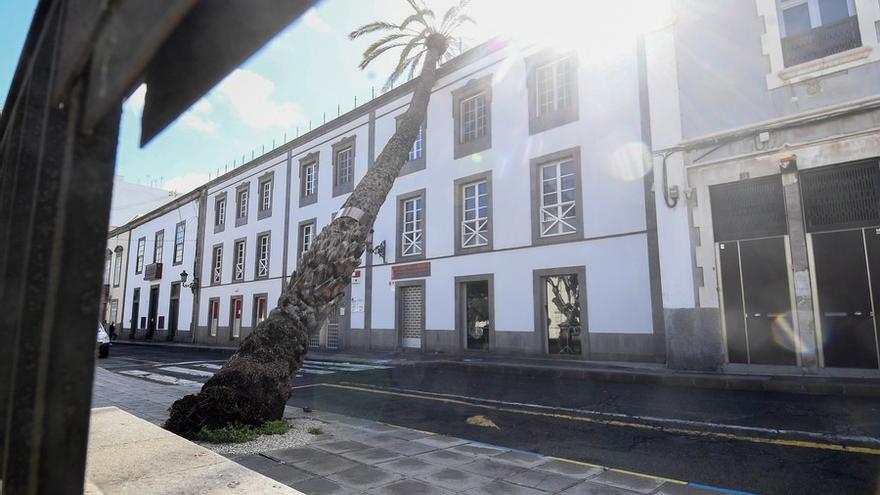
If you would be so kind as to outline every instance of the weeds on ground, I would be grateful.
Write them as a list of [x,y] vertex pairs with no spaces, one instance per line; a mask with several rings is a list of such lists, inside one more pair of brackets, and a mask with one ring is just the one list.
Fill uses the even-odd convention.
[[196,435],[196,440],[211,443],[242,443],[252,441],[262,435],[277,435],[286,433],[290,428],[288,422],[282,419],[266,422],[261,426],[256,428],[248,426],[237,426],[212,429],[203,427]]
[[321,435],[323,432],[321,428],[317,427],[311,427],[313,428],[309,428],[308,433],[314,435]]

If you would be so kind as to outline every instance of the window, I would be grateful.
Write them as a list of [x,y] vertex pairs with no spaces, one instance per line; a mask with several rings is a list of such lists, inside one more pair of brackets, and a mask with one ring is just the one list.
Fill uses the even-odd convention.
[[209,300],[209,328],[210,336],[214,337],[217,335],[217,331],[219,323],[220,305],[220,300],[215,298]]
[[463,186],[462,201],[461,243],[463,247],[476,247],[488,244],[488,184],[486,180]]
[[550,52],[540,52],[526,59],[529,94],[529,132],[533,134],[578,120],[578,107],[576,59],[574,55],[559,56]]
[[110,305],[110,310],[109,321],[114,324],[117,320],[118,314],[118,299],[112,299]]
[[300,197],[299,206],[302,207],[317,202],[317,196],[319,161],[318,163],[319,153],[315,152],[300,159],[300,187],[299,185]]
[[226,205],[226,193],[224,192],[217,196],[215,203],[214,218],[214,232],[217,233],[223,231],[225,227]]
[[249,182],[236,187],[236,210],[235,208],[236,216],[236,227],[247,223],[249,194]]
[[112,252],[108,250],[105,259],[105,265],[103,282],[106,286],[110,284],[111,269],[112,259]]
[[459,158],[473,154],[491,147],[491,74],[478,79],[472,79],[463,87],[453,91],[453,106],[455,131],[454,158]]
[[142,274],[144,266],[145,246],[146,241],[145,237],[141,237],[138,241],[135,272],[137,274]]
[[113,272],[113,287],[120,287],[121,272],[122,264],[122,250],[116,251]]
[[221,245],[216,245],[213,249],[212,259],[213,261],[213,267],[211,279],[212,283],[216,285],[221,283],[222,270],[223,246]]
[[269,276],[269,262],[270,240],[270,234],[268,233],[263,233],[257,236],[256,277],[259,278],[264,278]]
[[301,222],[299,224],[298,259],[300,259],[311,247],[314,241],[316,226],[316,219],[312,219]]
[[239,240],[234,243],[234,258],[233,277],[233,281],[240,281],[244,280],[245,270],[245,240]]
[[398,197],[398,233],[397,258],[425,258],[425,232],[424,225],[425,219],[424,204],[425,189]]
[[423,131],[424,127],[423,126],[419,128],[417,136],[409,153],[408,154],[408,161],[414,161],[420,159],[423,155]]
[[162,261],[164,250],[164,229],[155,233],[154,238],[154,244],[153,263],[162,263]]
[[472,142],[486,135],[488,126],[487,123],[486,94],[480,93],[461,102],[461,116],[459,136],[462,144]]
[[186,221],[182,221],[177,224],[175,230],[174,251],[173,264],[176,265],[183,263],[185,232]]
[[[401,176],[421,170],[425,169],[426,163],[425,155],[426,147],[426,123],[423,123],[420,127],[415,141],[408,154],[408,158],[407,163],[400,169],[399,176]],[[401,115],[396,118],[396,125],[399,126],[403,116]]]
[[333,168],[334,172],[333,187],[333,197],[353,191],[354,177],[355,137],[351,136],[333,145]]
[[782,0],[779,5],[781,10],[780,27],[784,66],[788,67],[825,57],[862,46],[861,36],[853,0]]
[[273,196],[274,178],[274,171],[269,171],[261,176],[259,180],[259,191],[258,220],[271,216]]
[[267,313],[267,294],[258,294],[254,296],[254,313],[253,324],[255,327],[266,319]]
[[575,238],[582,238],[583,224],[580,177],[580,153],[578,147],[531,160],[531,169],[533,183],[532,190],[532,204],[533,210],[532,221],[533,243],[537,244],[558,242]]

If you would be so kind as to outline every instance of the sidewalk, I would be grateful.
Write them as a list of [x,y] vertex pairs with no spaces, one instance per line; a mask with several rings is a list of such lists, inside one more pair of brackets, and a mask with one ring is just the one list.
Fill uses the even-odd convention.
[[[732,492],[686,482],[563,459],[421,431],[319,411],[308,413],[288,406],[284,417],[291,419],[306,418],[323,422],[322,433],[305,446],[275,450],[230,458],[243,466],[308,495],[388,495],[447,494],[576,495],[597,494],[706,495]],[[98,367],[95,376],[93,407],[113,405],[158,425],[167,417],[167,408],[173,400],[198,388],[194,386],[162,385],[116,374]]]
[[[735,372],[698,372],[671,370],[658,363],[582,361],[573,359],[502,356],[464,356],[439,353],[385,352],[364,351],[355,353],[329,352],[310,352],[307,357],[319,360],[369,364],[378,362],[400,367],[407,366],[429,365],[437,367],[454,367],[505,374],[534,376],[541,375],[556,378],[569,378],[585,380],[730,390],[761,391],[818,395],[836,395],[866,397],[880,397],[880,376],[846,377],[787,374],[781,375]],[[113,345],[129,345],[159,347],[166,349],[212,351],[229,357],[236,349],[183,343],[146,342],[138,341],[118,341]]]

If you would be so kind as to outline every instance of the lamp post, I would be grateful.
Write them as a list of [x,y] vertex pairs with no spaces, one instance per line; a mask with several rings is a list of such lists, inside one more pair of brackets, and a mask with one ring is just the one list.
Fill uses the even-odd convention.
[[197,276],[193,276],[192,282],[188,284],[186,282],[188,278],[188,274],[185,270],[180,273],[180,278],[182,287],[186,288],[190,288],[194,294],[200,286],[198,284],[199,280]]

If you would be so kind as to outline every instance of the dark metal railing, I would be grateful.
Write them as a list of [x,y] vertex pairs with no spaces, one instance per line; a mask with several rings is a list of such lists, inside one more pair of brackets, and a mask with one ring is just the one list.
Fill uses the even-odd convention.
[[782,38],[783,59],[785,67],[789,67],[814,60],[862,46],[857,16],[850,17],[814,28],[804,32]]

